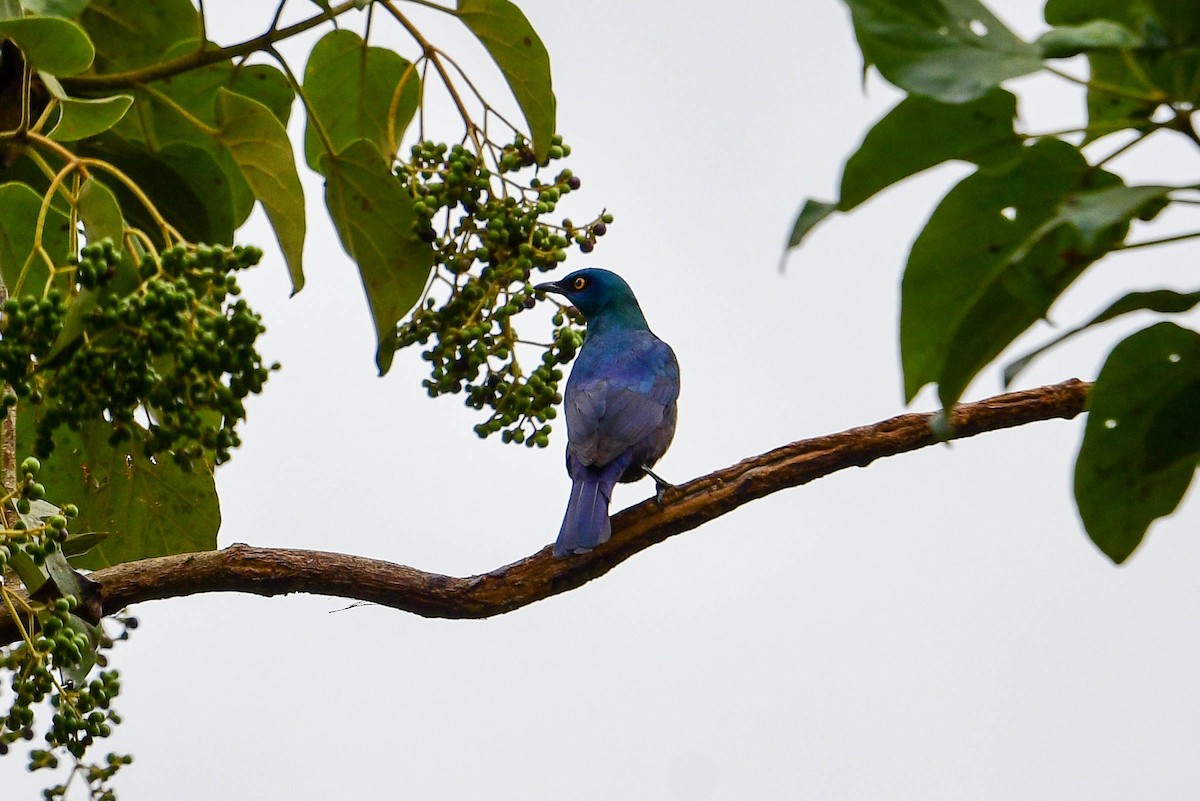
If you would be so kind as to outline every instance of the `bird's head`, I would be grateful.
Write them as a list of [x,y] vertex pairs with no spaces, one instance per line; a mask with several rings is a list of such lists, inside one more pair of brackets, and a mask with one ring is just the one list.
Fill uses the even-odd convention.
[[639,319],[644,326],[644,319],[635,296],[626,282],[615,273],[603,269],[589,268],[573,272],[557,282],[538,284],[535,289],[562,295],[591,322],[601,315],[631,318],[631,323]]

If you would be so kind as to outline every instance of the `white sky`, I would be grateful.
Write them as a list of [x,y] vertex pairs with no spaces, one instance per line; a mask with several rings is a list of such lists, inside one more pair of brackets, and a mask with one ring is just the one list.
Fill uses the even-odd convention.
[[[1190,797],[1200,785],[1199,627],[1200,507],[1194,497],[1122,568],[1113,567],[1082,534],[1068,489],[1082,423],[1056,420],[896,457],[760,501],[643,553],[586,587],[489,621],[435,621],[370,606],[338,613],[343,600],[214,595],[142,605],[142,627],[113,656],[125,679],[113,747],[136,755],[117,783],[121,799],[410,799],[1109,799]],[[914,180],[818,230],[781,276],[776,264],[793,215],[805,196],[834,197],[841,163],[896,95],[875,79],[864,97],[849,17],[840,2],[660,3],[522,1],[552,56],[561,130],[575,150],[569,164],[583,180],[574,218],[605,205],[617,218],[593,255],[573,254],[569,266],[608,266],[630,280],[654,329],[676,349],[684,375],[677,440],[660,465],[663,476],[682,482],[786,442],[865,424],[903,412],[896,339],[899,274],[910,242],[940,194],[966,170],[954,165]],[[358,280],[322,213],[320,180],[309,174],[308,288],[290,301],[284,268],[260,217],[242,235],[271,253],[245,287],[270,327],[263,350],[285,366],[251,408],[243,448],[219,474],[224,520],[219,542],[339,550],[460,575],[488,570],[535,552],[555,537],[568,493],[561,428],[543,452],[479,441],[470,430],[476,419],[452,397],[430,402],[418,387],[424,365],[416,351],[401,353],[386,379],[375,378],[372,329]],[[1177,245],[1105,261],[1054,310],[1062,326],[1089,317],[1128,287],[1194,287],[1194,245]],[[1139,319],[1083,336],[1030,368],[1023,386],[1094,376],[1109,346]],[[1081,97],[1038,78],[1017,83],[1031,129],[1050,130],[1079,119]],[[1195,180],[1196,150],[1165,138],[1155,160],[1119,164],[1145,180]],[[224,43],[260,32],[274,3],[239,4],[212,2],[215,38]],[[34,798],[41,781],[12,756],[0,763],[5,798]],[[1039,2],[998,0],[995,10],[1026,36],[1039,31]],[[431,32],[477,75],[489,64],[469,40],[439,23]],[[644,499],[654,489],[649,482],[618,489],[614,510]],[[971,400],[999,392],[998,365],[969,390]],[[1013,354],[1045,341],[1052,329],[1041,325]],[[928,391],[913,408],[932,408]]]

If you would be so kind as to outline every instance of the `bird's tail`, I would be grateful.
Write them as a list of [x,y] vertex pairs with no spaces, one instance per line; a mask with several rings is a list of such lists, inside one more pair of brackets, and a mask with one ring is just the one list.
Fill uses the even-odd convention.
[[552,553],[557,557],[589,551],[610,538],[611,526],[609,519],[609,508],[611,492],[624,466],[610,464],[601,469],[581,467],[573,471],[571,495],[560,531]]

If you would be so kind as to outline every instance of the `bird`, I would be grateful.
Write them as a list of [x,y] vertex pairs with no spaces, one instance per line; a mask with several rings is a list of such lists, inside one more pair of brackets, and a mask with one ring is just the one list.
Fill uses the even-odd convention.
[[671,347],[652,333],[633,291],[621,276],[605,269],[589,268],[572,272],[560,281],[536,285],[535,289],[564,296],[585,318],[588,330],[569,376],[562,400],[568,432],[566,467],[572,482],[571,496],[552,553],[557,557],[588,552],[611,537],[609,505],[614,484],[636,481],[648,475],[655,480],[659,501],[665,488],[672,486],[650,471],[669,446],[675,433],[680,382],[679,364]]

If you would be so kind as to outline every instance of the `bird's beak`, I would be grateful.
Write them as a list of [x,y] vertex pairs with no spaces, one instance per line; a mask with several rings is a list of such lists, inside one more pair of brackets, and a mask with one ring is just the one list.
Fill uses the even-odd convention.
[[548,282],[533,286],[536,291],[546,292],[550,292],[558,294],[566,294],[557,282]]

